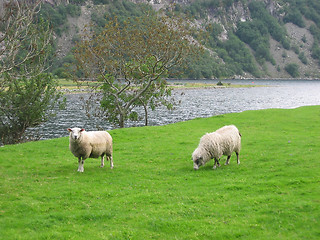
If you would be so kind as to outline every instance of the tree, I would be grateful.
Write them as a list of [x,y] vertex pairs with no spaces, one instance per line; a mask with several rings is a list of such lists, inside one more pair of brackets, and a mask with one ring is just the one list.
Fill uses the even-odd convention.
[[37,14],[40,8],[40,2],[33,2],[25,0],[16,1],[10,0],[11,1],[0,2],[0,99],[0,144],[7,144],[19,142],[23,140],[23,135],[28,127],[36,126],[47,119],[60,96],[56,89],[57,83],[51,76],[45,73],[47,66],[47,57],[50,51],[51,37],[51,31],[48,25],[42,20],[37,18]]
[[299,71],[299,67],[298,65],[294,63],[289,63],[291,64],[287,64],[285,67],[285,70],[294,78],[299,77],[300,75]]
[[[46,66],[44,60],[48,51],[46,51],[49,46],[51,39],[51,31],[48,25],[41,21],[35,25],[36,15],[39,11],[40,1],[33,4],[27,0],[16,1],[14,0],[0,2],[1,9],[0,12],[0,74],[7,73],[16,75],[32,75],[37,72],[42,72]],[[37,62],[32,67],[26,68],[28,64]]]
[[[88,85],[92,91],[91,98],[92,102],[100,102],[100,105],[96,112],[101,113],[110,122],[117,125],[121,128],[125,126],[125,121],[131,118],[138,119],[137,113],[133,110],[138,106],[142,106],[146,109],[149,104],[153,110],[156,105],[161,103],[170,108],[172,104],[165,100],[171,95],[165,80],[173,66],[182,65],[187,56],[196,51],[191,45],[192,41],[185,27],[180,22],[179,24],[174,20],[154,15],[150,13],[140,17],[132,18],[120,23],[116,18],[110,18],[102,31],[98,33],[88,31],[84,34],[83,39],[77,46],[74,53],[78,70],[82,72],[85,79],[90,80]],[[88,82],[82,78],[75,79],[81,84]]]

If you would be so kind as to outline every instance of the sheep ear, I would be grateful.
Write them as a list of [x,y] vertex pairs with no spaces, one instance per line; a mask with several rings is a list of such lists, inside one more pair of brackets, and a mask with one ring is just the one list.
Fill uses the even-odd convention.
[[72,132],[71,128],[68,128],[67,131]]
[[86,130],[84,129],[83,127],[80,131],[81,132]]

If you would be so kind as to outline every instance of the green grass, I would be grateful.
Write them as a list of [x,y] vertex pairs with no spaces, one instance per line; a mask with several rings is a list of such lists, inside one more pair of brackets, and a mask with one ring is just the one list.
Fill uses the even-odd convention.
[[[96,159],[86,160],[84,173],[77,173],[77,161],[68,150],[68,138],[64,138],[0,147],[0,176],[1,180],[0,193],[0,239],[269,239],[320,239],[320,198],[319,177],[320,163],[319,159],[320,141],[320,105],[287,110],[273,109],[230,114],[204,119],[197,119],[165,126],[119,129],[110,132],[114,140],[114,160],[115,168],[111,170],[108,164],[103,168],[99,168],[100,162]],[[236,155],[232,155],[230,166],[222,166],[216,170],[212,170],[212,161],[197,171],[193,170],[191,155],[202,135],[228,124],[235,124],[242,132],[242,151],[240,155],[241,165],[236,165]]]

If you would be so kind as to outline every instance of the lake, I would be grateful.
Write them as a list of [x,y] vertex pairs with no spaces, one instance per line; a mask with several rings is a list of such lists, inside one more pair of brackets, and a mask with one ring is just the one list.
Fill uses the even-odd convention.
[[[221,114],[271,108],[293,108],[310,105],[320,105],[320,80],[224,80],[223,83],[257,85],[262,85],[261,87],[243,88],[224,88],[190,89],[177,89],[173,91],[176,100],[181,101],[181,104],[177,105],[173,111],[169,111],[164,108],[159,108],[154,111],[149,110],[149,125],[162,125],[198,118],[208,117]],[[29,133],[37,135],[42,139],[47,139],[68,136],[67,128],[78,127],[84,128],[88,131],[95,130],[102,128],[106,130],[112,129],[114,127],[101,119],[91,119],[86,116],[84,108],[84,104],[80,99],[81,94],[72,94],[66,95],[67,101],[67,106],[65,110],[61,110],[57,115],[49,121],[35,128],[28,130]],[[143,126],[144,120],[137,122],[128,122],[126,127],[139,126]],[[193,80],[171,80],[170,82],[180,83],[191,82],[197,82]],[[217,80],[200,81],[207,83],[217,83]]]

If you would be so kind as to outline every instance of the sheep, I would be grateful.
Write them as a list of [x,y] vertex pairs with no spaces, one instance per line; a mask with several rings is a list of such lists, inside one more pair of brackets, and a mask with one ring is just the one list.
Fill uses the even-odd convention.
[[200,166],[205,165],[205,163],[209,161],[214,158],[215,161],[212,169],[216,169],[217,165],[220,167],[219,161],[222,155],[228,156],[225,165],[229,165],[230,158],[232,153],[235,152],[237,156],[237,163],[240,164],[239,156],[241,145],[241,135],[237,127],[233,125],[228,125],[230,126],[225,126],[219,129],[214,132],[205,134],[200,140],[199,146],[195,150],[192,155],[193,164],[194,170],[198,170]]
[[79,164],[77,172],[84,172],[84,163],[85,159],[90,158],[97,158],[101,156],[101,167],[104,167],[104,155],[106,155],[108,161],[110,159],[110,168],[113,169],[114,165],[113,166],[112,151],[112,137],[108,132],[104,131],[90,131],[86,132],[83,128],[70,128],[66,129],[70,132],[69,141],[69,148],[73,155],[78,158],[78,162]]

